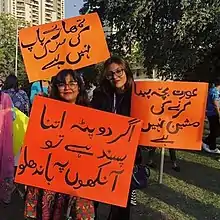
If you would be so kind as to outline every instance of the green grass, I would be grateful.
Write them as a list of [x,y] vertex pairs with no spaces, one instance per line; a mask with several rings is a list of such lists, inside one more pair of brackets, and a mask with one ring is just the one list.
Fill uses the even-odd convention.
[[[163,180],[163,184],[158,184],[158,170],[151,170],[151,175],[149,187],[146,189],[138,192],[138,206],[133,209],[133,219],[138,220],[145,220],[149,219],[156,220],[160,220],[164,219],[171,220],[211,220],[220,220],[220,163],[211,155],[200,152],[179,151],[178,154],[181,169],[181,173],[177,173],[171,169],[171,165],[169,162],[169,158],[166,154]],[[158,169],[159,167],[159,158],[157,158],[158,162]]]

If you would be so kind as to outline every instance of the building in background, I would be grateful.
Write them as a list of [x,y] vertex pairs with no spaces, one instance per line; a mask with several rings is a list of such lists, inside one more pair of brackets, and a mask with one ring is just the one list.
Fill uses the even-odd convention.
[[54,21],[59,20],[64,18],[64,0],[0,0],[0,13],[9,13],[13,15],[18,19],[20,19],[24,20],[32,25],[37,25],[47,23]]

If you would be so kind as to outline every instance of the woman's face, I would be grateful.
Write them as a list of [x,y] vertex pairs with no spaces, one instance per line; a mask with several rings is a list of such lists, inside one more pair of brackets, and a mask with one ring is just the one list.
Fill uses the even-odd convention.
[[127,77],[125,72],[122,66],[123,65],[115,64],[117,63],[113,63],[111,64],[110,64],[107,70],[107,73],[106,78],[118,89],[124,89],[125,85],[127,81]]
[[70,103],[75,103],[78,95],[79,93],[79,88],[78,84],[73,78],[71,75],[67,75],[65,79],[65,83],[60,83],[57,85],[60,97],[64,100]]

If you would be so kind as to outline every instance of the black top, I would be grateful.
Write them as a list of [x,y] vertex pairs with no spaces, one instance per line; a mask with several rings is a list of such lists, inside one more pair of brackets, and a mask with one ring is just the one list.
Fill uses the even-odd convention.
[[114,107],[114,93],[113,91],[109,92],[108,93],[101,88],[98,88],[94,90],[93,94],[93,98],[91,102],[92,107],[96,109],[108,112],[114,112],[114,108],[115,106],[116,113],[120,115],[129,116],[130,116],[131,98],[131,89],[125,92],[126,93],[115,94],[116,96],[116,104]]
[[[115,112],[114,109],[114,92],[112,91],[108,92],[108,93],[101,88],[100,87],[96,89],[95,89],[93,93],[93,98],[91,102],[92,107],[98,110],[100,110],[108,112]],[[115,109],[117,114],[125,116],[130,116],[131,102],[131,89],[123,93],[117,94],[116,95],[116,109]],[[138,148],[135,162],[136,164],[140,164],[142,161],[141,152],[139,148]]]

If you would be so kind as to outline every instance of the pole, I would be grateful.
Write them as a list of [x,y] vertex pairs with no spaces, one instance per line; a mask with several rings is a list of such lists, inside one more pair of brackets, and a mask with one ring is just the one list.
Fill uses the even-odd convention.
[[85,14],[88,14],[89,13],[91,8],[90,9],[90,5],[89,7]]
[[165,148],[162,148],[161,151],[161,157],[160,168],[159,179],[158,180],[159,184],[162,184],[163,178],[164,163],[164,158]]
[[15,75],[17,78],[18,70],[18,36],[19,38],[18,33],[18,23],[16,19],[16,47],[15,62]]

